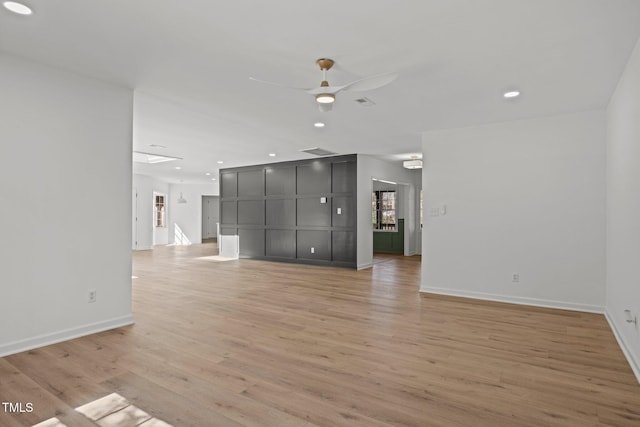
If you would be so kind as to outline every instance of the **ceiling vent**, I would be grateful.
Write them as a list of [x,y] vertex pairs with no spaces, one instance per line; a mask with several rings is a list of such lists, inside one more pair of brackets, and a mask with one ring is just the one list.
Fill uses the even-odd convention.
[[334,155],[338,153],[332,152],[321,148],[315,147],[314,148],[304,149],[299,151],[303,152],[318,156],[325,156]]
[[355,99],[355,102],[363,106],[367,107],[371,107],[375,105],[375,102],[374,102],[370,99],[366,97],[361,97],[363,98],[359,98]]

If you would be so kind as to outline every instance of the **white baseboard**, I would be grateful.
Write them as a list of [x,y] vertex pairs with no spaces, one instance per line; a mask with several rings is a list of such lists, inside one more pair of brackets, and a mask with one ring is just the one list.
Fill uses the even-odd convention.
[[456,290],[445,288],[421,288],[420,292],[462,297],[469,298],[492,301],[534,306],[557,309],[604,314],[604,307],[600,306],[574,303],[559,301],[502,295],[468,291],[462,290]]
[[635,375],[639,384],[640,382],[640,362],[635,359],[632,353],[626,344],[622,334],[619,331],[613,319],[614,319],[606,309],[604,314],[613,332],[616,339]]
[[373,267],[373,264],[371,263],[364,263],[366,264],[361,264],[357,266],[357,270],[361,270],[371,268]]
[[132,315],[128,315],[116,318],[55,332],[4,344],[0,344],[0,357],[2,357],[36,348],[45,346],[96,333],[116,328],[133,324],[134,320]]

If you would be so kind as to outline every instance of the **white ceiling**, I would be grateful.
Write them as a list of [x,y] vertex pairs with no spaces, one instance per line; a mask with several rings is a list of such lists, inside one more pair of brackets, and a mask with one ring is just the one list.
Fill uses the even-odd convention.
[[[135,89],[134,146],[136,150],[181,157],[179,163],[134,166],[134,171],[174,182],[208,182],[205,172],[215,173],[219,167],[246,165],[313,157],[298,150],[318,146],[341,154],[360,153],[400,160],[420,151],[422,131],[471,125],[605,107],[640,33],[640,0],[279,0],[275,1],[253,0],[218,1],[206,0],[25,0],[36,12],[30,17],[16,16],[0,7],[0,51],[40,61]],[[316,87],[322,78],[314,60],[328,56],[337,62],[328,77],[333,86],[379,73],[398,72],[401,76],[389,86],[369,92],[339,93],[333,112],[319,113],[311,96],[304,93],[249,81],[249,76],[304,87]],[[503,101],[501,93],[514,87],[524,94],[515,101]],[[377,105],[363,108],[353,100],[365,95]],[[321,130],[311,125],[320,119],[328,125]],[[157,143],[168,148],[155,148],[148,145]]]

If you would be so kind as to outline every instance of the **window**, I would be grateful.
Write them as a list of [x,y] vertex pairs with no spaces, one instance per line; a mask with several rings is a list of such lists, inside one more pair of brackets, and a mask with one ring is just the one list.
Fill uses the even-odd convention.
[[166,199],[166,195],[156,194],[154,196],[154,221],[155,227],[165,227]]
[[396,231],[396,191],[381,190],[381,191],[372,191],[372,223],[374,230],[383,230]]

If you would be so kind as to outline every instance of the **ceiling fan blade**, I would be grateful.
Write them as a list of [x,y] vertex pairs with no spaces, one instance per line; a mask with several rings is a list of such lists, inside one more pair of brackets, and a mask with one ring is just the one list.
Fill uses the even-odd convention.
[[350,91],[364,91],[376,89],[384,86],[394,81],[398,77],[398,73],[389,73],[380,75],[368,77],[352,82],[341,87],[341,90]]
[[249,77],[249,79],[256,82],[261,83],[282,87],[290,89],[307,91],[311,90],[310,88],[306,88],[296,87],[279,83],[257,79],[253,77]]
[[314,95],[323,94],[335,94],[342,90],[346,86],[321,86],[316,88],[305,90],[308,94]]

